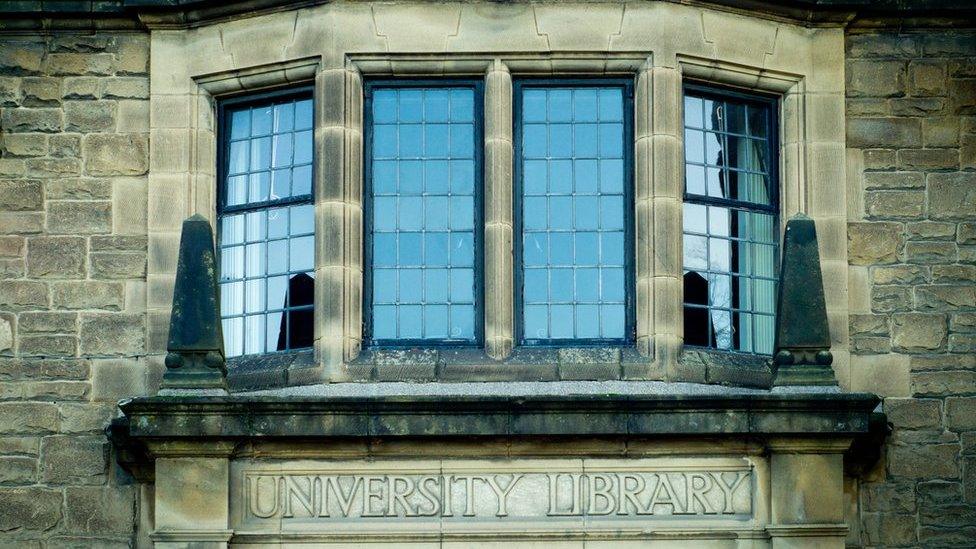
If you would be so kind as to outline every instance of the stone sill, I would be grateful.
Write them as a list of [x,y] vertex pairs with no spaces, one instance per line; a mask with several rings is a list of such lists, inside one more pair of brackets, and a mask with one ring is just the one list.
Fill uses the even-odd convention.
[[[638,381],[662,381],[666,379],[664,369],[648,357],[641,356],[632,345],[614,346],[562,347],[516,347],[508,358],[499,361],[491,358],[480,347],[374,348],[365,348],[358,357],[346,365],[347,381],[368,383],[377,382],[536,382],[633,380]],[[321,382],[321,369],[315,362],[312,349],[238,357],[228,361],[228,385],[232,393],[293,386],[314,385]],[[746,387],[771,388],[773,376],[767,356],[688,347],[679,356],[680,371],[688,374],[686,378],[673,380]]]
[[526,382],[518,383],[450,383],[427,384],[395,383],[374,384],[346,383],[289,388],[223,397],[168,396],[142,397],[122,402],[125,437],[145,440],[242,439],[346,437],[563,436],[633,436],[666,435],[708,436],[777,435],[855,436],[868,433],[872,412],[880,401],[876,396],[862,393],[841,393],[835,388],[781,388],[771,391],[681,383],[647,382]]

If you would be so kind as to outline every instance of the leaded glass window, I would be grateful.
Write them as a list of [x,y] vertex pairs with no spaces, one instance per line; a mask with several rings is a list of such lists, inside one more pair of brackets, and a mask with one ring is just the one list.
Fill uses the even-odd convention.
[[762,354],[772,354],[778,260],[778,208],[775,145],[775,100],[723,93],[691,86],[685,92],[684,107],[685,145],[685,190],[683,212],[683,231],[684,341],[689,345]]
[[629,185],[630,129],[629,84],[589,82],[577,83],[521,82],[516,91],[518,125],[517,156],[520,239],[519,289],[522,343],[531,344],[591,341],[619,342],[632,339],[631,305],[633,284],[630,269],[631,202]]
[[314,277],[314,215],[312,203],[313,105],[309,92],[305,90],[226,101],[221,104],[221,160],[218,205],[218,244],[222,326],[226,356],[231,357],[303,348],[312,346]]
[[475,84],[399,84],[374,83],[367,94],[368,128],[368,258],[370,269],[367,285],[368,339],[376,345],[398,345],[420,342],[427,344],[476,344],[481,336],[480,280],[480,149],[480,86]]

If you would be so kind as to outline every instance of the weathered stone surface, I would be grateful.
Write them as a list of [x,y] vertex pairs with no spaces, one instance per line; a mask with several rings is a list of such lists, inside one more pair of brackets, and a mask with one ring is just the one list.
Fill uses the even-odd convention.
[[917,189],[924,188],[924,174],[917,172],[868,172],[864,174],[865,190]]
[[56,108],[6,108],[0,115],[0,125],[8,132],[58,132],[63,130],[62,110]]
[[9,310],[40,309],[46,308],[48,303],[47,290],[47,285],[41,282],[22,280],[0,280],[0,307]]
[[19,315],[18,320],[19,331],[30,333],[70,333],[76,331],[77,319],[77,314],[73,313],[53,312],[24,312]]
[[886,222],[888,223],[848,223],[848,259],[851,264],[858,265],[870,265],[892,263],[897,262],[899,253],[904,241],[902,225],[898,223]]
[[2,147],[6,152],[5,156],[18,156],[23,157],[38,156],[42,156],[46,154],[48,150],[48,135],[39,133],[37,134],[9,134],[5,135],[2,143]]
[[68,402],[59,404],[61,419],[60,432],[68,434],[75,433],[102,433],[117,413],[116,402],[93,402],[76,403]]
[[44,482],[52,484],[101,484],[104,480],[109,445],[103,436],[50,436],[43,439],[41,443],[41,476]]
[[22,105],[31,107],[44,106],[56,106],[60,103],[61,95],[61,79],[46,77],[28,77],[23,79],[21,86],[23,97]]
[[47,223],[48,231],[54,234],[80,234],[109,233],[112,229],[112,203],[107,201],[83,201],[49,201],[47,207]]
[[940,314],[905,313],[892,315],[892,340],[895,350],[903,352],[930,352],[944,347],[948,331],[946,317]]
[[905,61],[887,61],[871,60],[869,61],[852,61],[847,64],[847,97],[889,97],[903,95],[907,68]]
[[72,335],[24,335],[20,337],[19,348],[19,352],[23,355],[32,356],[59,357],[68,357],[77,355],[77,338]]
[[111,198],[111,183],[103,179],[75,178],[67,178],[65,179],[54,179],[45,181],[44,185],[46,197],[51,200],[95,200]]
[[103,279],[144,278],[146,273],[146,255],[141,253],[96,253],[91,255],[91,268],[92,276]]
[[951,430],[957,431],[976,430],[976,397],[951,397],[946,399],[946,427]]
[[149,83],[147,79],[135,77],[122,77],[118,78],[107,79],[103,82],[102,97],[108,99],[145,99],[149,98]]
[[950,334],[948,342],[948,348],[951,353],[976,353],[976,334]]
[[894,446],[889,449],[888,459],[890,472],[893,476],[919,479],[928,478],[958,478],[960,473],[956,458],[960,449],[958,444],[928,444],[930,445],[907,446]]
[[37,461],[34,457],[12,456],[0,456],[0,485],[29,485],[35,483],[36,475]]
[[956,224],[945,222],[921,221],[907,224],[907,230],[909,239],[916,240],[922,239],[927,240],[954,240],[956,233]]
[[942,148],[934,148],[932,149],[907,149],[898,151],[898,166],[903,169],[918,170],[933,170],[957,168],[959,165],[959,150]]
[[921,123],[918,119],[896,118],[860,118],[847,120],[847,146],[859,148],[880,147],[882,148],[915,146],[921,139]]
[[951,173],[932,173],[927,176],[929,213],[933,219],[958,219],[969,221],[976,215],[976,172],[953,172]]
[[0,487],[0,501],[5,502],[0,507],[0,531],[9,531],[20,528],[29,531],[44,531],[55,527],[61,519],[63,497],[61,491],[40,487],[10,488]]
[[80,320],[80,336],[81,340],[80,351],[82,355],[103,356],[138,354],[145,351],[145,329],[142,315],[122,313],[113,314],[101,313],[103,314],[83,313]]
[[944,63],[937,61],[912,61],[909,65],[909,84],[911,93],[915,95],[945,95],[946,91],[946,68]]
[[942,311],[952,311],[969,308],[976,307],[976,287],[969,285],[929,285],[915,288],[915,301],[917,310]]
[[911,544],[916,541],[916,516],[912,514],[878,513],[865,513],[863,519],[864,535],[863,540],[866,544],[886,546],[899,546]]
[[81,174],[81,164],[80,160],[73,158],[31,158],[26,161],[28,177],[49,178],[56,177],[77,176]]
[[59,423],[59,418],[56,405],[49,403],[23,402],[0,402],[0,433],[11,434],[22,434],[52,432],[57,431]]
[[885,267],[877,267],[872,269],[872,282],[879,285],[898,284],[913,284],[924,283],[929,280],[929,272],[926,267],[913,265],[896,265]]
[[122,399],[145,395],[147,391],[147,367],[144,361],[132,359],[103,359],[94,361],[92,367],[93,399],[116,403]]
[[36,180],[0,180],[0,209],[10,211],[22,211],[39,210],[43,208],[43,188],[41,182]]
[[28,246],[27,263],[29,276],[39,278],[83,278],[87,270],[87,243],[83,237],[44,237],[33,237],[28,240]]
[[953,263],[957,258],[957,248],[955,243],[950,242],[922,241],[920,242],[908,242],[905,247],[905,254],[907,262],[922,264]]
[[52,379],[87,379],[89,371],[88,361],[82,360],[66,359],[11,358],[0,361],[0,380]]
[[45,71],[55,76],[112,75],[114,60],[112,54],[104,53],[54,53],[47,56],[45,60]]
[[66,131],[85,132],[98,132],[114,130],[117,107],[115,101],[87,101],[70,101],[65,103],[64,108]]
[[[71,310],[86,309],[121,310],[124,304],[124,288],[122,284],[117,282],[84,281],[76,282],[59,282],[51,284],[51,295],[52,307]],[[0,283],[0,295],[2,295],[2,283]]]
[[146,252],[148,237],[135,235],[131,236],[121,236],[113,235],[111,236],[93,236],[90,240],[90,248],[92,252],[117,251],[127,251]]
[[962,244],[976,244],[976,223],[969,222],[971,223],[958,223],[957,239],[957,243]]
[[[912,378],[913,394],[920,396],[945,396],[971,393],[973,388],[976,384],[976,372],[947,370],[948,371],[912,372]],[[947,357],[939,357],[938,361],[943,363],[951,360]]]
[[938,284],[963,284],[971,282],[976,282],[976,265],[936,265],[932,267],[932,282]]
[[66,525],[71,531],[83,534],[126,534],[132,531],[135,514],[135,491],[132,486],[106,486],[102,487],[70,487],[65,490],[66,512]]
[[49,154],[54,157],[63,158],[76,158],[81,156],[81,137],[78,135],[59,135],[50,135],[49,142]]
[[884,410],[889,420],[896,428],[909,429],[936,429],[941,426],[942,414],[942,404],[939,399],[888,398],[884,402]]
[[925,193],[918,191],[870,191],[865,193],[865,211],[870,219],[913,219],[920,218],[925,210]]
[[148,168],[148,155],[149,151],[147,139],[144,135],[132,134],[92,134],[84,137],[83,148],[85,159],[85,168],[89,175],[99,176],[118,175],[140,175],[146,173]]
[[871,296],[871,303],[872,311],[880,313],[886,312],[905,311],[912,309],[912,295],[911,288],[899,286],[873,286]]

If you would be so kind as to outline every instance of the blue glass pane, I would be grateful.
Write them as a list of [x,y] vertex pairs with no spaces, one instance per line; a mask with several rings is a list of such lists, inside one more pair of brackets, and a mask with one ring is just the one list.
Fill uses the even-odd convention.
[[[467,88],[411,88],[381,88],[374,92],[372,131],[373,140],[372,206],[373,275],[372,286],[373,341],[430,340],[466,343],[475,341],[476,312],[474,260],[475,256],[475,160],[476,155],[474,90]],[[386,287],[395,278],[396,291],[391,293]],[[377,314],[385,315],[382,321],[374,319]]]
[[[312,99],[278,99],[255,105],[228,109],[226,122],[219,126],[228,132],[221,136],[225,159],[221,206],[248,207],[247,213],[219,213],[218,251],[220,256],[221,304],[222,324],[225,330],[225,348],[228,357],[308,347],[312,344],[311,310],[314,292],[314,213],[311,205],[313,140]],[[298,197],[298,205],[268,208],[265,202]]]
[[[624,132],[623,87],[529,88],[522,91],[521,191],[522,195],[522,285],[524,337],[531,341],[566,339],[626,339],[626,294],[625,257],[624,148],[627,137]],[[619,309],[619,318],[612,316]]]

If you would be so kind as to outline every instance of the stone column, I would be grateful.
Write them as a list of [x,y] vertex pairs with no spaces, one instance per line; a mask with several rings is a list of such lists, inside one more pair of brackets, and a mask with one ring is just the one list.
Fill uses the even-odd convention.
[[847,527],[844,522],[843,469],[843,453],[850,445],[851,439],[776,439],[767,444],[770,454],[770,523],[767,527],[774,549],[815,548],[833,548],[842,549],[845,545]]
[[343,363],[358,356],[362,342],[363,216],[362,205],[362,80],[357,70],[339,67],[325,69],[316,74],[316,128],[315,132],[317,248],[316,267],[316,337],[319,362],[324,366],[326,379],[337,380],[344,378]]
[[181,549],[187,547],[203,549],[225,549],[231,537],[229,503],[229,456],[233,449],[233,443],[211,442],[198,445],[150,445],[150,450],[155,456],[155,530],[150,536],[157,549]]
[[496,59],[489,68],[485,80],[484,117],[485,122],[484,193],[485,228],[484,233],[484,260],[485,348],[488,355],[499,360],[506,358],[512,351],[514,338],[513,235],[513,137],[512,116],[513,90],[511,74],[505,64]]
[[654,234],[654,198],[653,105],[652,65],[649,61],[637,72],[634,103],[635,117],[634,135],[635,235],[636,326],[636,340],[639,353],[646,358],[654,356]]

